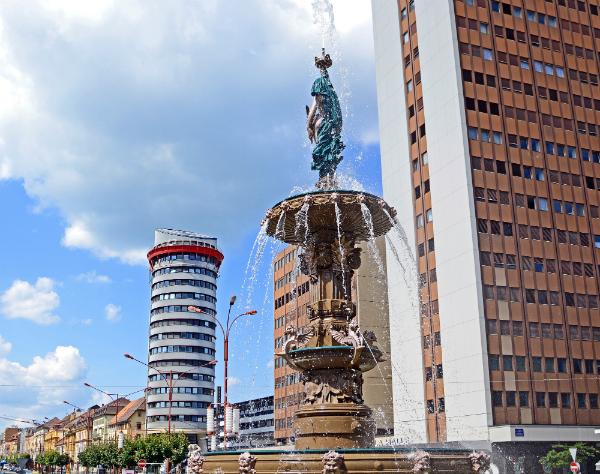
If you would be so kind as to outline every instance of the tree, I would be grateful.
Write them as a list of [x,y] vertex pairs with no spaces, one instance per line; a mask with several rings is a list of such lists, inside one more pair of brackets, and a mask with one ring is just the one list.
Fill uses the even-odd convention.
[[563,444],[555,445],[544,456],[539,459],[541,465],[551,468],[561,468],[568,467],[572,459],[570,453],[569,448],[577,448],[577,458],[578,462],[582,463],[586,462],[589,458],[594,458],[600,454],[599,450],[588,444],[582,442],[578,442],[572,445],[567,445]]

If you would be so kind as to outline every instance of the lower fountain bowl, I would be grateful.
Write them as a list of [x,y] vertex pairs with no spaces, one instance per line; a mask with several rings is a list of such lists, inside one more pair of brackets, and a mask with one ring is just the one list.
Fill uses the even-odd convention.
[[348,346],[325,346],[323,347],[308,347],[289,351],[287,356],[292,363],[303,370],[342,369],[355,368],[363,372],[367,372],[375,367],[377,363],[373,355],[367,347],[359,348],[356,361],[353,361],[355,355],[355,351],[354,347]]

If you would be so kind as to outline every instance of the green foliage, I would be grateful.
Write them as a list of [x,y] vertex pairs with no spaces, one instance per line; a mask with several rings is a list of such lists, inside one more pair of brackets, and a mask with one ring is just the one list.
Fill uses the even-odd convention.
[[582,442],[578,442],[571,445],[567,445],[563,444],[555,445],[544,456],[539,459],[539,463],[550,468],[559,468],[568,467],[572,459],[568,448],[577,448],[577,461],[582,464],[590,458],[594,458],[600,454],[599,450],[588,444]]
[[66,454],[62,454],[54,450],[42,453],[37,457],[36,462],[41,465],[46,466],[66,466],[70,461],[70,457]]
[[141,458],[150,463],[162,463],[169,457],[174,465],[181,463],[186,457],[188,444],[187,437],[182,433],[160,433],[143,438],[131,439],[126,439],[123,448],[119,450],[115,442],[109,443],[93,444],[81,452],[78,457],[80,464],[86,467],[94,467],[101,465],[108,467],[134,467]]

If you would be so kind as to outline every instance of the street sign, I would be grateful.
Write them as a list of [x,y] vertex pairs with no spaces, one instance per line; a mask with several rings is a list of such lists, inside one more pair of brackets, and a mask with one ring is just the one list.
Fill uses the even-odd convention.
[[523,437],[525,436],[525,432],[523,428],[515,428],[515,436],[518,437]]
[[570,471],[574,473],[579,473],[580,471],[580,464],[574,461],[570,463]]
[[146,464],[146,460],[144,459],[140,459],[137,464],[140,469],[141,469],[145,468]]

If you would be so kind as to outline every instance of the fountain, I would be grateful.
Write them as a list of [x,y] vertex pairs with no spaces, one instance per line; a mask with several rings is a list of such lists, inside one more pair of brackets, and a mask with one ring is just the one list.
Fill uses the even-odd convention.
[[351,294],[353,273],[361,266],[361,242],[372,243],[375,238],[386,235],[395,225],[395,210],[382,199],[370,193],[338,189],[336,171],[344,145],[341,139],[342,115],[337,96],[326,70],[333,64],[330,57],[323,49],[322,57],[315,57],[315,64],[321,73],[312,86],[313,104],[306,108],[309,140],[314,143],[312,168],[319,171],[319,180],[314,191],[294,196],[279,202],[266,213],[261,231],[276,239],[299,247],[300,271],[310,278],[312,301],[307,308],[308,325],[301,327],[287,326],[284,348],[275,355],[283,357],[289,366],[299,372],[305,394],[301,406],[296,412],[294,425],[296,440],[293,451],[272,449],[247,452],[206,452],[199,465],[197,450],[194,446],[194,472],[249,473],[295,472],[301,473],[386,472],[485,472],[489,467],[490,457],[485,453],[431,446],[416,449],[411,447],[375,448],[375,426],[370,409],[362,402],[363,373],[374,369],[385,357],[377,346],[377,336],[371,331],[361,331],[356,307]]

